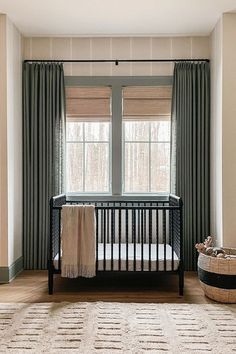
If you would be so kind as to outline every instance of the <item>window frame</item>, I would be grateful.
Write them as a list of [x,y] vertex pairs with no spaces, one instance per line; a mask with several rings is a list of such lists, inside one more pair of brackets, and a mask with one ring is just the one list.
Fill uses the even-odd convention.
[[73,198],[79,196],[88,200],[93,198],[95,196],[102,200],[111,199],[132,199],[134,200],[142,197],[143,200],[148,199],[153,196],[162,198],[168,195],[167,193],[153,193],[149,192],[141,193],[123,193],[123,163],[122,159],[123,153],[123,141],[122,137],[123,133],[122,120],[122,100],[122,88],[125,86],[170,86],[173,82],[173,76],[116,76],[118,77],[110,76],[65,76],[65,87],[82,86],[110,86],[112,91],[112,110],[111,133],[111,138],[110,142],[111,150],[111,158],[110,175],[111,191],[108,193],[89,193],[67,192],[68,196]]

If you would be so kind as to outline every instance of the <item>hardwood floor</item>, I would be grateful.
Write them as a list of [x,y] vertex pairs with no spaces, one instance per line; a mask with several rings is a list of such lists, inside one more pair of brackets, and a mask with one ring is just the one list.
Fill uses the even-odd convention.
[[154,278],[147,277],[143,278],[137,277],[118,277],[106,276],[101,278],[87,279],[64,279],[59,276],[55,276],[54,287],[54,295],[48,295],[47,288],[47,271],[23,271],[9,284],[0,284],[0,302],[60,302],[65,301],[72,302],[83,301],[87,302],[100,301],[125,302],[137,302],[186,303],[211,303],[211,300],[206,298],[199,284],[197,276],[195,272],[186,272],[185,277],[185,289],[183,298],[178,295],[178,280],[176,275],[159,275]]

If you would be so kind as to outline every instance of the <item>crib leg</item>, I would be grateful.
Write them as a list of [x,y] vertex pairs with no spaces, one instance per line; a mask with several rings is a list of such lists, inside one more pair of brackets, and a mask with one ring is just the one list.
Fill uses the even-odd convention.
[[179,274],[179,295],[182,296],[183,296],[184,288],[184,272],[183,267],[184,266],[180,265]]
[[53,269],[52,265],[49,264],[48,269],[48,292],[51,296],[53,293]]

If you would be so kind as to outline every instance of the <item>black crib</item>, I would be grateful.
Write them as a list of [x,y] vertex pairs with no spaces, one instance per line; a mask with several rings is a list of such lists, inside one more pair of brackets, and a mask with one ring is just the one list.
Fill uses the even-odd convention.
[[171,195],[165,200],[142,200],[120,201],[116,200],[112,201],[85,201],[70,199],[63,195],[59,195],[51,198],[50,203],[50,232],[48,266],[48,286],[49,294],[53,294],[53,275],[61,273],[61,242],[60,238],[61,220],[61,213],[62,205],[67,204],[91,204],[95,205],[96,224],[96,273],[107,272],[155,272],[176,273],[179,277],[179,294],[183,296],[184,278],[183,251],[182,222],[182,209],[183,207],[181,198]]

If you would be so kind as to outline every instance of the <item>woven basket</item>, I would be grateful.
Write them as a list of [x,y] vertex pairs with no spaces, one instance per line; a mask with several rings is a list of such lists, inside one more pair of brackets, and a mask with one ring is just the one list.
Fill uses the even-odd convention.
[[235,257],[229,258],[219,258],[206,255],[202,253],[199,253],[198,262],[198,274],[201,285],[204,291],[206,296],[216,301],[224,303],[236,303],[236,249],[232,248],[224,248],[227,255],[231,255]]

